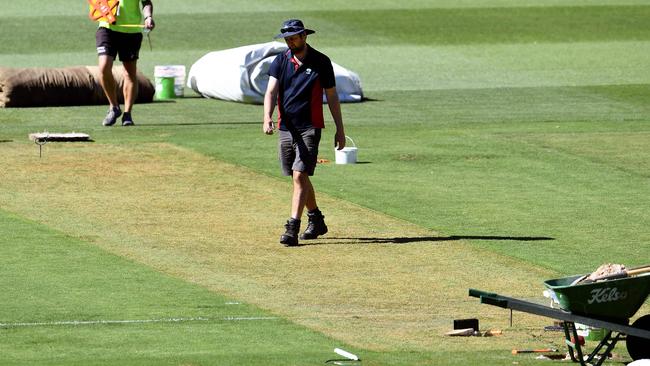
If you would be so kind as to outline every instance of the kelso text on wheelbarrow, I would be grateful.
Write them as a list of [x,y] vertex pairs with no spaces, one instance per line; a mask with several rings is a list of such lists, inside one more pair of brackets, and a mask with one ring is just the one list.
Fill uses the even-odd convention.
[[619,291],[616,287],[612,288],[608,287],[603,288],[597,288],[591,290],[591,298],[587,302],[589,303],[587,304],[612,302],[621,300],[627,298],[627,291]]

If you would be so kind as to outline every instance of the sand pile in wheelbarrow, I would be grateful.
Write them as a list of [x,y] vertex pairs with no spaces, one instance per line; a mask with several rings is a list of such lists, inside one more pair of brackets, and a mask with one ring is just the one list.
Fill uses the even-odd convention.
[[599,266],[593,273],[577,278],[571,285],[590,283],[601,281],[611,280],[646,274],[650,273],[650,265],[646,265],[632,268],[626,268],[626,266],[622,264],[614,264],[609,263]]
[[608,263],[600,266],[586,278],[593,281],[598,280],[600,278],[611,275],[623,272],[627,268],[622,264],[614,264]]

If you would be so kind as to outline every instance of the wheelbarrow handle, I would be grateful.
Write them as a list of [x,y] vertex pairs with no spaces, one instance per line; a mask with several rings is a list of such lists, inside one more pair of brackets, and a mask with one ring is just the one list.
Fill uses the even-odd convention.
[[469,296],[479,298],[481,303],[487,304],[504,308],[508,308],[508,301],[501,296],[497,294],[474,289],[469,289]]

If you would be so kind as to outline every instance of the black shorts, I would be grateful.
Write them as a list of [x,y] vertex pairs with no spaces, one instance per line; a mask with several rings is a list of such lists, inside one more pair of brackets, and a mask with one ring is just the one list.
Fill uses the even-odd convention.
[[281,130],[279,132],[279,158],[283,174],[290,177],[294,171],[307,172],[311,177],[314,173],[317,161],[319,143],[321,138],[321,129],[317,128],[311,128],[304,131],[297,132],[292,132]]
[[113,31],[107,28],[99,27],[96,33],[96,39],[97,55],[107,55],[115,59],[118,54],[121,62],[138,60],[139,56],[139,52],[143,37],[142,33],[125,33]]

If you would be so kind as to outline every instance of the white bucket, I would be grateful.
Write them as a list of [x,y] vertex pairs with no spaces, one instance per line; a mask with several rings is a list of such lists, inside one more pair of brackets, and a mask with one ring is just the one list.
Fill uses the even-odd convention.
[[340,150],[335,149],[335,158],[336,164],[355,164],[357,161],[357,148],[355,143],[350,137],[346,136],[346,140],[350,140],[353,144],[352,148],[347,146]]
[[174,77],[174,95],[177,97],[184,97],[184,91],[186,74],[186,70],[185,65],[161,65],[159,66],[155,66],[154,71],[154,75],[156,91],[162,89],[162,78]]
[[583,336],[586,340],[595,341],[600,341],[604,338],[606,333],[605,329],[593,327],[577,323],[575,323],[576,332],[579,336]]

